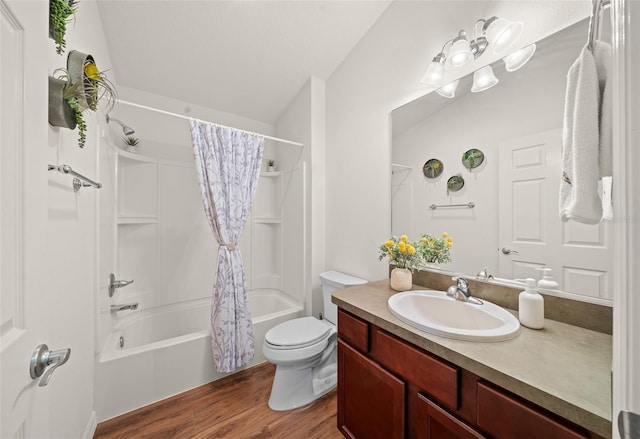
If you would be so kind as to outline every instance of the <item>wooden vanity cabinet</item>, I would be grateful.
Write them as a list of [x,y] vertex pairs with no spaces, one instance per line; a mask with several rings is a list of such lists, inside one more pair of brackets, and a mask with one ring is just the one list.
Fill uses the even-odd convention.
[[417,347],[339,308],[338,317],[338,427],[345,437],[355,439],[596,439],[601,437],[584,430],[485,381],[474,374]]

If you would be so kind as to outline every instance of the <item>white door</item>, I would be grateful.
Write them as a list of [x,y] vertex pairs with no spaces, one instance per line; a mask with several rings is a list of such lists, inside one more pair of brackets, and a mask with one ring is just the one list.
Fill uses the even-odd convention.
[[561,290],[605,300],[612,300],[612,253],[609,247],[611,236],[611,224],[606,222],[595,225],[586,225],[571,221],[564,223],[559,218],[559,188],[561,141],[561,130],[557,129],[502,142],[499,146],[499,219],[499,277],[512,279],[529,277],[540,279],[542,273],[535,268],[547,267],[553,269],[553,277],[560,285]]
[[[46,328],[50,321],[56,323],[46,312],[43,292],[46,284],[42,278],[43,257],[47,216],[46,192],[47,182],[46,158],[43,153],[47,140],[47,106],[43,97],[47,97],[46,56],[42,52],[46,21],[48,2],[0,1],[0,264],[0,391],[1,399],[0,438],[46,437],[49,423],[49,395],[46,387],[37,386],[42,378],[32,379],[30,372],[30,360],[37,345],[46,343]],[[54,363],[62,357],[42,355],[40,361]],[[38,373],[47,374],[38,367]]]

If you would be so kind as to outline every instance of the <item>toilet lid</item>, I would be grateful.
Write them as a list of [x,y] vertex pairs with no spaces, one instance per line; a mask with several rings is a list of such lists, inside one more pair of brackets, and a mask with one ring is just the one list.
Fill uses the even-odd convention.
[[299,347],[311,345],[327,337],[330,331],[330,327],[326,324],[313,317],[309,316],[295,319],[281,323],[268,331],[265,336],[265,340],[270,344],[275,346],[290,347]]

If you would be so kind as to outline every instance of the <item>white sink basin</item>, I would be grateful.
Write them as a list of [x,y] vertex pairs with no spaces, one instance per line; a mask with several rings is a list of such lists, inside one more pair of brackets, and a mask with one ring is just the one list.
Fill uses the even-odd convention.
[[462,340],[487,342],[508,340],[517,336],[520,330],[519,320],[512,314],[499,306],[485,301],[480,305],[464,302],[447,296],[444,292],[432,290],[413,290],[396,294],[389,298],[388,307],[392,314],[407,324],[430,333],[446,337]]

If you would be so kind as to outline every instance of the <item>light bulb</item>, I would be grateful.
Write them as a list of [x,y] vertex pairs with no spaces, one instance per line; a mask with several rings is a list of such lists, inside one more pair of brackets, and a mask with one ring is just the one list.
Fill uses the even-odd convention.
[[523,24],[519,22],[512,22],[508,20],[495,17],[491,17],[485,26],[486,30],[486,37],[494,53],[497,54],[502,53],[508,49],[510,45],[514,42],[523,30]]
[[430,86],[437,87],[441,85],[444,74],[444,55],[445,54],[441,53],[435,56],[432,61],[429,65],[423,77],[420,82]]
[[503,58],[504,64],[505,62],[505,67],[508,72],[512,72],[517,70],[526,64],[531,58],[535,52],[536,48],[536,44],[531,44],[517,51],[510,54]]
[[473,85],[470,92],[479,92],[484,91],[496,85],[499,81],[495,76],[492,69],[490,65],[488,65],[474,72],[473,81]]
[[437,93],[442,96],[446,98],[454,98],[455,96],[455,92],[459,83],[459,80],[456,80],[443,86],[437,89],[436,90]]
[[446,65],[449,70],[455,71],[460,69],[474,59],[469,43],[465,36],[461,35],[455,39],[447,55]]

